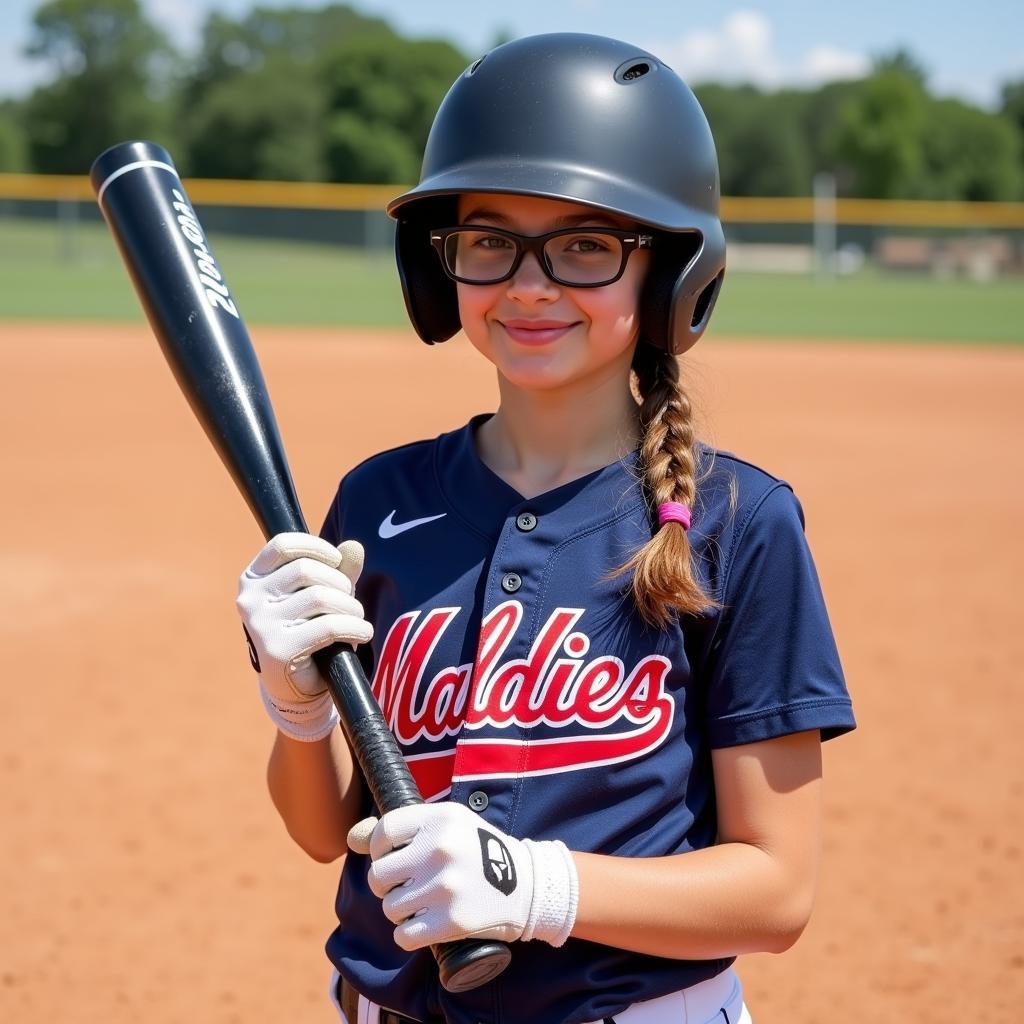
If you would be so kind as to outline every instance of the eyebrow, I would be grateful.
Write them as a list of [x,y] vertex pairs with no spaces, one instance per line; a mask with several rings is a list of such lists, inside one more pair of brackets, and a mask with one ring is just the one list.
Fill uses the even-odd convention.
[[[611,227],[620,227],[619,222],[598,212],[584,212],[579,214],[566,215],[555,218],[552,222],[556,228],[561,227],[575,226],[590,221],[596,221]],[[488,219],[507,226],[512,223],[510,218],[496,211],[482,207],[478,207],[469,212],[464,219],[464,223],[474,219]]]

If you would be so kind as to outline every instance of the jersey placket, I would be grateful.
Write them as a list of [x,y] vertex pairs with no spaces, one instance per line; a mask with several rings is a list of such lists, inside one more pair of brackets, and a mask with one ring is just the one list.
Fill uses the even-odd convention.
[[534,649],[544,572],[553,544],[530,500],[525,500],[508,511],[490,559],[482,595],[481,627],[468,695],[465,721],[457,739],[451,799],[467,804],[499,828],[509,831],[515,816],[515,776],[522,771],[530,729],[516,721],[516,699],[527,697],[551,652]]

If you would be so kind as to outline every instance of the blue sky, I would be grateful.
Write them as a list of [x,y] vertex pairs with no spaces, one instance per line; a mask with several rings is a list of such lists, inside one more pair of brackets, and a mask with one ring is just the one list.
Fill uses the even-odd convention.
[[[409,35],[449,37],[471,55],[485,51],[500,29],[516,36],[548,31],[587,31],[627,39],[658,54],[689,80],[753,81],[767,88],[784,84],[812,85],[829,78],[853,76],[866,67],[872,55],[901,46],[909,48],[928,69],[931,88],[939,94],[957,95],[988,106],[995,105],[1001,81],[1024,77],[1024,5],[1018,0],[977,0],[969,4],[947,0],[862,0],[832,4],[805,0],[770,0],[712,4],[663,0],[521,0],[514,4],[485,3],[480,0],[353,0],[355,8],[383,16]],[[48,75],[45,67],[22,56],[39,0],[4,0],[0,7],[0,96],[21,95]],[[203,20],[212,9],[237,16],[253,6],[254,0],[142,0],[145,10],[186,50],[194,46]],[[324,6],[325,0],[289,0],[292,6]],[[260,0],[267,7],[276,0]]]

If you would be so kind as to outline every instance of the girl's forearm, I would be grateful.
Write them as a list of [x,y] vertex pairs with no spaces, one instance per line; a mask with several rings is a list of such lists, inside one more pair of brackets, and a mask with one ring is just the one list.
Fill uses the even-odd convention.
[[633,858],[574,853],[580,881],[579,906],[572,936],[638,952],[680,959],[711,959],[754,952],[782,952],[796,941],[809,919],[814,896],[816,868],[797,877],[769,852],[745,843],[730,843],[669,857]]
[[326,739],[310,743],[294,740],[278,731],[267,767],[267,780],[271,798],[290,835],[301,848],[314,859],[323,863],[334,861],[346,852],[346,835],[359,816],[360,805],[360,781],[354,770],[351,753],[340,729],[335,729]]

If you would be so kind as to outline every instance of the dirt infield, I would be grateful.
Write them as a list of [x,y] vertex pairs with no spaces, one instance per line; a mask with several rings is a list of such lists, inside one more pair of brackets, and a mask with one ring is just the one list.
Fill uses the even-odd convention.
[[[316,865],[291,844],[265,793],[264,768],[272,732],[257,698],[233,605],[236,575],[259,544],[258,531],[181,397],[145,327],[49,327],[0,323],[0,441],[4,474],[1,631],[7,694],[0,729],[0,808],[4,834],[0,902],[0,1020],[13,1024],[52,1022],[303,1022],[332,1024],[323,942],[332,925],[336,866]],[[826,747],[826,858],[815,917],[799,943],[782,957],[748,956],[740,964],[756,1024],[1017,1022],[1024,999],[1024,819],[1021,582],[1024,577],[1023,350],[752,343],[708,338],[684,363],[712,440],[790,480],[801,498],[861,727]],[[303,502],[316,526],[344,469],[374,450],[450,428],[494,404],[489,368],[460,341],[430,351],[407,336],[262,329],[256,336]]]

